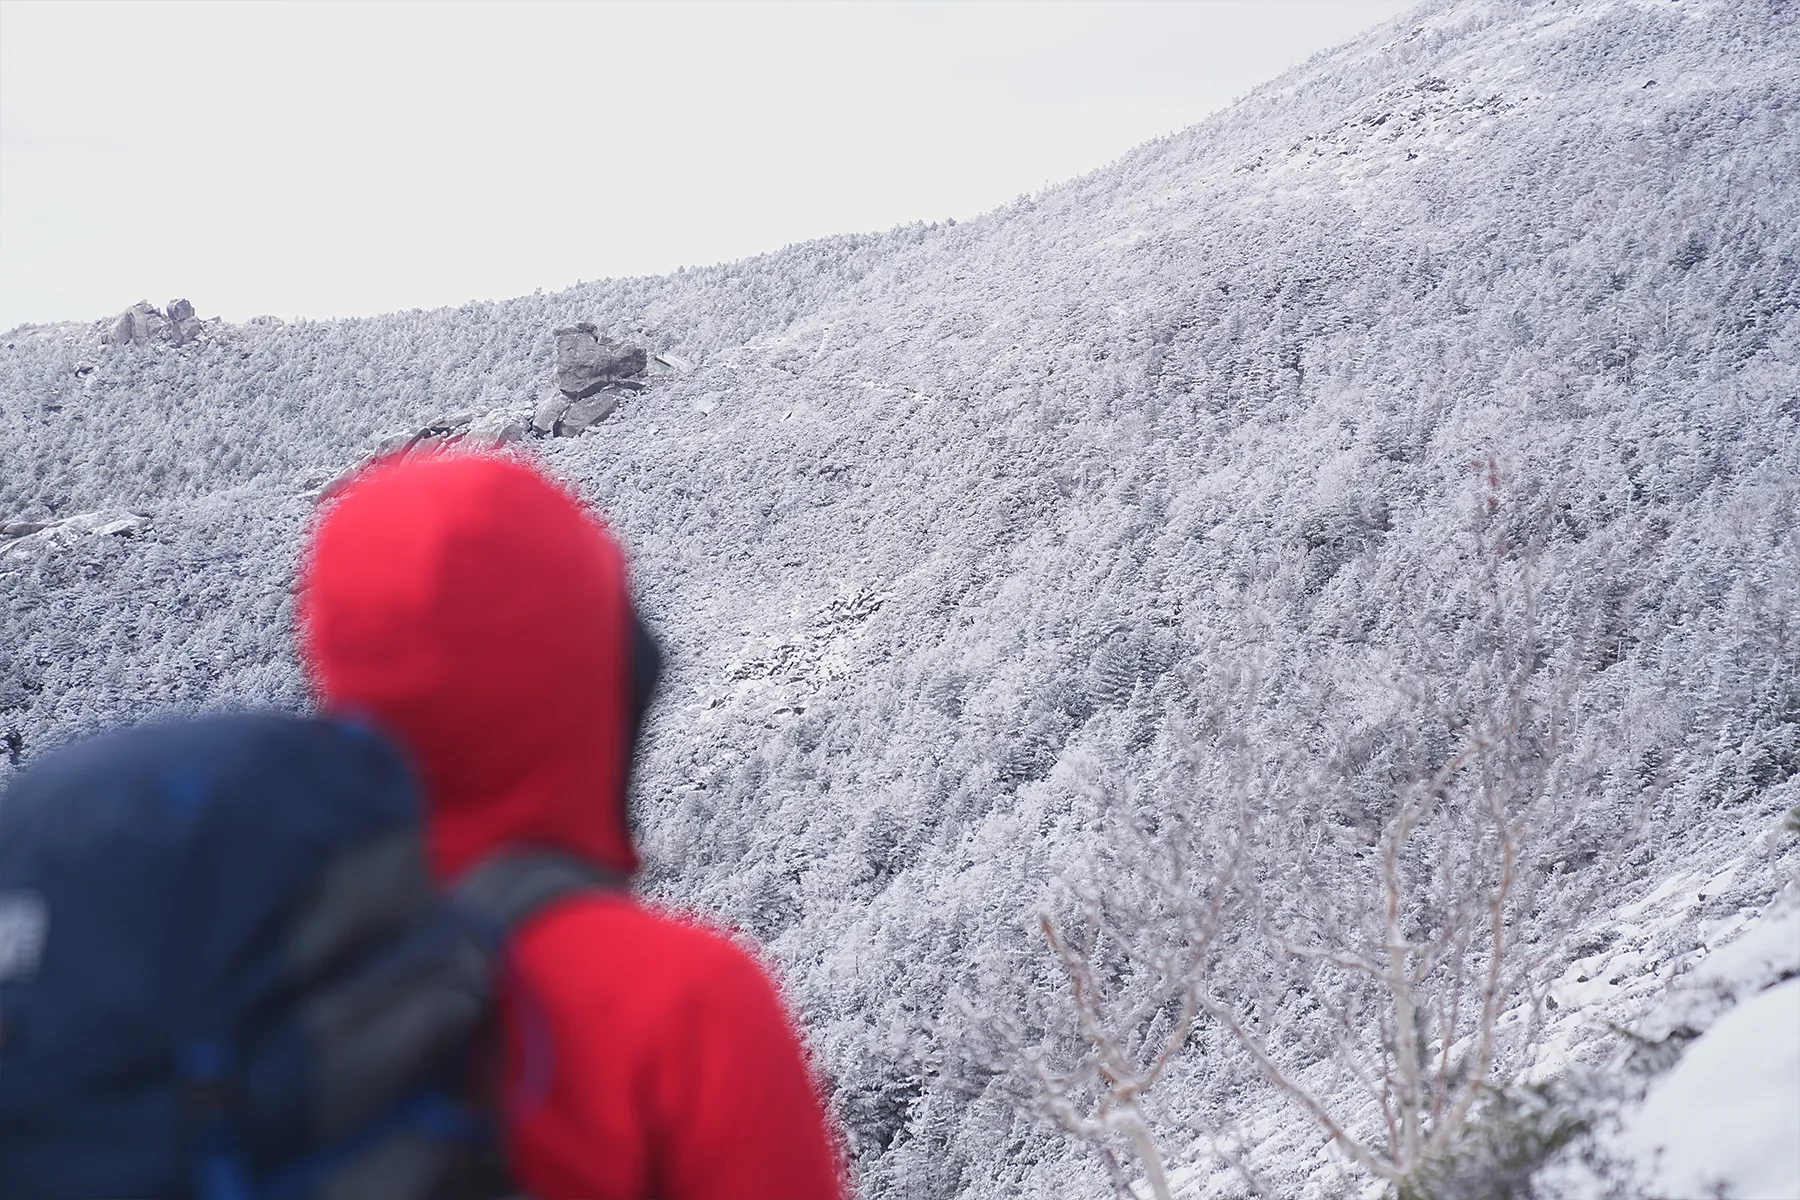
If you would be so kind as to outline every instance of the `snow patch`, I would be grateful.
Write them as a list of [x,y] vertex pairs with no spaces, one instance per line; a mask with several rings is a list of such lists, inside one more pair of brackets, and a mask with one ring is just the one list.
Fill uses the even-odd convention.
[[[1650,1164],[1650,1185],[1655,1194],[1670,1196],[1726,1195],[1744,1200],[1783,1200],[1800,1195],[1800,979],[1791,979],[1748,1000],[1718,1019],[1709,1032],[1690,1047],[1678,1066],[1654,1086],[1642,1108],[1620,1136],[1619,1147],[1641,1163]],[[1768,935],[1786,934],[1788,953],[1800,951],[1793,920],[1784,924],[1765,921]],[[1739,958],[1750,960],[1773,948],[1760,939]]]

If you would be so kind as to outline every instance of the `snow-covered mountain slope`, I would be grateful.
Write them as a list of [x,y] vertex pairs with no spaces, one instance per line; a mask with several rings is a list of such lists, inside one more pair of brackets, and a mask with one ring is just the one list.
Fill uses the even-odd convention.
[[[1616,906],[1731,868],[1728,886],[1669,903],[1613,994],[1568,987],[1546,1035],[1558,1062],[1605,1062],[1614,1045],[1584,1004],[1629,1023],[1722,927],[1759,908],[1791,877],[1795,839],[1778,827],[1800,784],[1800,66],[1800,11],[1777,2],[1434,3],[1297,69],[1201,125],[978,220],[823,240],[736,264],[451,309],[344,322],[250,322],[184,347],[100,347],[101,325],[18,328],[0,353],[0,521],[123,509],[152,516],[133,537],[53,538],[0,560],[0,727],[20,760],[79,732],[175,706],[305,702],[289,649],[290,577],[317,483],[399,429],[446,410],[530,407],[550,374],[551,329],[579,319],[688,360],[584,436],[532,447],[606,512],[632,554],[645,609],[671,646],[672,671],[637,785],[653,890],[709,909],[763,940],[806,1016],[870,1196],[1104,1195],[1101,1160],[1012,1108],[1007,1082],[964,1045],[969,1013],[1024,1013],[1062,986],[1034,925],[1047,886],[1104,839],[1110,813],[1070,777],[1085,762],[1115,780],[1159,780],[1152,805],[1186,805],[1179,725],[1217,695],[1209,679],[1238,658],[1273,664],[1272,730],[1310,676],[1338,679],[1345,719],[1376,729],[1395,676],[1435,689],[1482,653],[1467,624],[1496,527],[1529,558],[1546,643],[1586,656],[1578,709],[1626,725],[1571,805],[1593,845],[1632,840],[1622,884],[1572,918],[1620,938]],[[1266,1130],[1257,1169],[1280,1195],[1348,1186],[1316,1137],[1203,1031],[1156,1098],[1169,1128]],[[1230,1192],[1235,1177],[1173,1135],[1180,1186]]]

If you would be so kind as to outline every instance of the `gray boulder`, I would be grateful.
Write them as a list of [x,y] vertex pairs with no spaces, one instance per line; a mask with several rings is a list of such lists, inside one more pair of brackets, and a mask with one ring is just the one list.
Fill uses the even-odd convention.
[[422,428],[423,432],[432,435],[450,434],[461,430],[475,420],[476,414],[471,411],[461,411],[459,412],[436,415],[427,419]]
[[144,299],[121,313],[103,339],[107,345],[143,345],[154,339],[165,336],[169,325],[163,314],[148,301]]
[[558,389],[553,387],[542,396],[530,420],[530,425],[533,430],[542,434],[550,434],[554,432],[557,423],[571,404],[571,400]]
[[556,330],[556,355],[555,382],[558,389],[571,399],[581,399],[591,395],[608,385],[643,374],[647,364],[647,355],[642,347],[630,346],[600,336],[592,323],[582,323]]
[[171,300],[167,306],[166,315],[170,325],[168,336],[171,343],[176,346],[188,344],[198,339],[204,330],[204,326],[197,316],[191,302],[183,298]]
[[618,394],[610,391],[596,394],[588,398],[577,400],[569,404],[557,423],[555,433],[559,436],[577,436],[603,421],[615,408],[619,398]]
[[525,422],[513,414],[500,409],[483,414],[469,423],[464,436],[469,443],[496,446],[524,438],[526,430]]

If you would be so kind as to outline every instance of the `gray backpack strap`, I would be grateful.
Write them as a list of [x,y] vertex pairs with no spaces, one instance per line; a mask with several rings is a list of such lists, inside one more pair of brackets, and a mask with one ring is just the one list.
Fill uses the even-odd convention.
[[548,904],[574,893],[600,891],[624,893],[630,889],[627,877],[565,853],[549,850],[508,849],[481,861],[464,875],[451,892],[453,903],[499,942],[510,936],[520,925]]

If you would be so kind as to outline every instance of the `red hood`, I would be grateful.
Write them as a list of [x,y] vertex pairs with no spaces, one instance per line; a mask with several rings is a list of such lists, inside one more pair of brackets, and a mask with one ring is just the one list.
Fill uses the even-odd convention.
[[624,559],[613,539],[572,494],[524,464],[491,456],[458,455],[391,459],[374,465],[350,484],[316,527],[302,572],[299,617],[301,648],[316,691],[327,711],[365,715],[403,744],[415,761],[426,791],[434,868],[452,878],[489,850],[508,845],[554,846],[627,874],[638,867],[624,817],[629,748],[630,609]]

